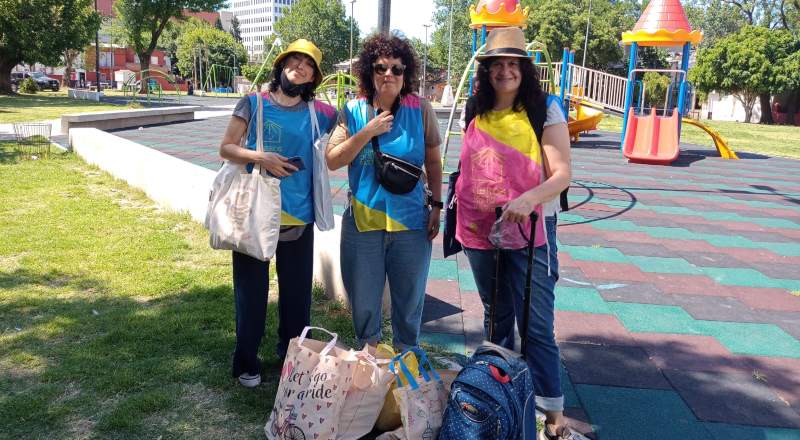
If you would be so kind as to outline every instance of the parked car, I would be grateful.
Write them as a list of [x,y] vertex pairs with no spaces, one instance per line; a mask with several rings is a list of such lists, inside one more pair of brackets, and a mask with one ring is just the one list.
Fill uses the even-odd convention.
[[53,91],[58,91],[60,87],[60,84],[58,80],[51,78],[40,72],[12,72],[12,85],[16,83],[18,85],[24,78],[32,78],[36,83],[39,89],[42,90],[49,89]]

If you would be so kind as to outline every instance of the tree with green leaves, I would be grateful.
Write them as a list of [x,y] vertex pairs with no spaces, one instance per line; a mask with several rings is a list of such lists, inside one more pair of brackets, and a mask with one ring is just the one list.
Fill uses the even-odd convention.
[[702,30],[703,34],[703,39],[701,42],[701,47],[710,47],[722,38],[739,31],[744,25],[748,24],[738,8],[722,0],[694,0],[684,5],[688,20],[693,29]]
[[[343,4],[338,0],[298,0],[275,24],[275,31],[285,45],[302,37],[309,40],[319,47],[323,54],[323,59],[321,68],[323,72],[330,72],[334,64],[349,58],[350,19],[346,14]],[[359,40],[357,23],[354,27],[354,40]],[[271,47],[264,43],[265,50]]]
[[[185,32],[179,37],[177,53],[178,59],[177,67],[182,75],[187,76],[192,75],[198,59],[202,59],[203,70],[213,65],[227,66],[232,68],[241,66],[247,62],[247,53],[245,47],[234,39],[229,33],[209,26],[196,27]],[[201,86],[208,75],[203,74],[203,78],[197,78]]]
[[[772,30],[762,27],[747,25],[738,32],[720,40],[714,45],[699,51],[696,65],[689,72],[690,81],[700,90],[706,93],[714,91],[732,95],[741,102],[745,110],[745,122],[750,122],[754,106],[759,97],[788,90],[798,85],[797,70],[793,72],[789,70],[796,57],[795,53],[800,50],[800,43],[786,30]],[[770,102],[761,102],[761,114],[769,114],[768,122],[772,122]],[[765,121],[763,115],[761,121]]]
[[171,20],[180,20],[184,18],[183,11],[187,10],[195,12],[216,10],[225,5],[225,0],[151,0],[147,1],[135,0],[118,0],[114,5],[115,12],[123,24],[126,32],[127,39],[139,58],[140,68],[142,72],[141,82],[142,92],[147,86],[148,72],[150,65],[150,58],[157,45],[162,34]]
[[[453,23],[452,28],[452,65],[450,73],[450,81],[454,90],[472,55],[472,35],[470,26],[469,6],[476,3],[472,0],[452,0]],[[429,50],[429,59],[433,64],[446,69],[448,65],[449,45],[449,32],[450,8],[451,0],[435,0],[436,7],[433,17],[434,29],[431,39],[431,46]]]
[[179,21],[173,20],[167,25],[159,41],[157,48],[165,52],[170,58],[173,69],[177,69],[178,60],[178,45],[181,36],[194,30],[200,28],[212,28],[208,22],[194,17],[188,17],[187,19]]
[[12,92],[10,80],[11,70],[19,63],[57,65],[62,57],[70,50],[81,50],[92,41],[96,32],[100,25],[100,16],[94,12],[92,0],[0,0],[0,70],[0,93],[7,94]]
[[240,24],[237,17],[235,15],[232,19],[230,32],[236,41],[241,43],[242,41],[240,26]]

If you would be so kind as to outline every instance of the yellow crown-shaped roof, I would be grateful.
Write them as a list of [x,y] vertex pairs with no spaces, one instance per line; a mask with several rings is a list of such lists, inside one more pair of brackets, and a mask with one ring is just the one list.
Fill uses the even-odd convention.
[[476,29],[486,26],[489,28],[494,27],[508,27],[515,26],[525,28],[527,24],[527,20],[529,12],[529,8],[522,9],[519,0],[480,0],[477,4],[470,6],[471,28]]

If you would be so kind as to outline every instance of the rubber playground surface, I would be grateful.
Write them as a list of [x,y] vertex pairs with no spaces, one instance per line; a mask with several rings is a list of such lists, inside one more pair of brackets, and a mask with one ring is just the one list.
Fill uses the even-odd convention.
[[[678,160],[670,166],[628,164],[621,154],[617,134],[585,134],[573,148],[573,181],[569,196],[572,210],[559,216],[560,279],[556,295],[556,332],[561,350],[567,413],[578,430],[601,440],[681,439],[742,439],[755,440],[800,439],[800,161],[737,152],[741,160],[721,160],[714,150],[684,145]],[[442,259],[440,236],[435,242],[424,313],[423,340],[466,355],[483,339],[481,303],[465,255]],[[220,164],[216,149],[228,118],[213,119],[114,132],[118,135],[216,171]],[[337,214],[342,212],[346,193],[346,170],[331,175]],[[458,142],[448,151],[447,170],[454,169],[458,156]]]

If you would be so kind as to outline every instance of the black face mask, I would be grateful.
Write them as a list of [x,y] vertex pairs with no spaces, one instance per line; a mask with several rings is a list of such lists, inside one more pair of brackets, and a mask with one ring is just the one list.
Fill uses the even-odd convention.
[[285,72],[281,72],[280,81],[280,88],[284,94],[290,97],[296,97],[302,94],[306,91],[312,87],[312,83],[296,84],[291,83],[291,82],[286,75]]

